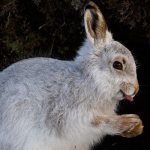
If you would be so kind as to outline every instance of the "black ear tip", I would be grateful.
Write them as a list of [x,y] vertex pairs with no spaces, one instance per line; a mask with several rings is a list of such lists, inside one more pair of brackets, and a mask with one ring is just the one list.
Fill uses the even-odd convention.
[[99,9],[97,5],[92,1],[88,2],[85,6],[84,10],[91,9],[99,10],[97,9]]

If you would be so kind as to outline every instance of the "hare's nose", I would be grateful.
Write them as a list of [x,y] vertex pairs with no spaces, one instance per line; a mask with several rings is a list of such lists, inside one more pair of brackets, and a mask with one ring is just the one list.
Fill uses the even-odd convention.
[[138,81],[135,85],[134,83],[134,90],[135,88],[134,95],[136,95],[137,94],[139,90],[139,86]]

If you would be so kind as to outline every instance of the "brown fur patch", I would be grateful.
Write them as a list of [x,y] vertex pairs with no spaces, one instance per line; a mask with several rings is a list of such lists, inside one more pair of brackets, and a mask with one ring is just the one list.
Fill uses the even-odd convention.
[[137,136],[141,134],[142,134],[143,130],[143,126],[144,127],[140,118],[136,115],[131,116],[127,117],[124,115],[122,116],[124,117],[119,118],[122,120],[118,121],[121,123],[119,129],[120,127],[120,131],[122,131],[121,134],[121,136],[129,138]]
[[108,123],[109,121],[109,119],[101,116],[96,116],[96,118],[95,116],[91,122],[92,125],[94,126],[98,126],[103,123]]

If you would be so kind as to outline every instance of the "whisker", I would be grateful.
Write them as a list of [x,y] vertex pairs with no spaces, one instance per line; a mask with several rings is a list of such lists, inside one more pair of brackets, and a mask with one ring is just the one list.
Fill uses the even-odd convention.
[[150,87],[150,85],[138,85],[141,87]]
[[145,95],[145,92],[144,91],[140,89],[137,95],[141,94],[144,95]]

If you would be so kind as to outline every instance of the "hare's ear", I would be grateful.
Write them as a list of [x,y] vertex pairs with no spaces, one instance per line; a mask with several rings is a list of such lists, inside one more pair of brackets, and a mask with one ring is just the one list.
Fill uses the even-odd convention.
[[[86,33],[89,40],[94,44],[95,40],[99,40],[97,41],[103,40],[101,41],[106,41],[108,30],[107,25],[103,16],[98,6],[93,2],[89,2],[86,6],[85,8],[84,17],[84,21]],[[112,35],[109,32],[110,36]]]

